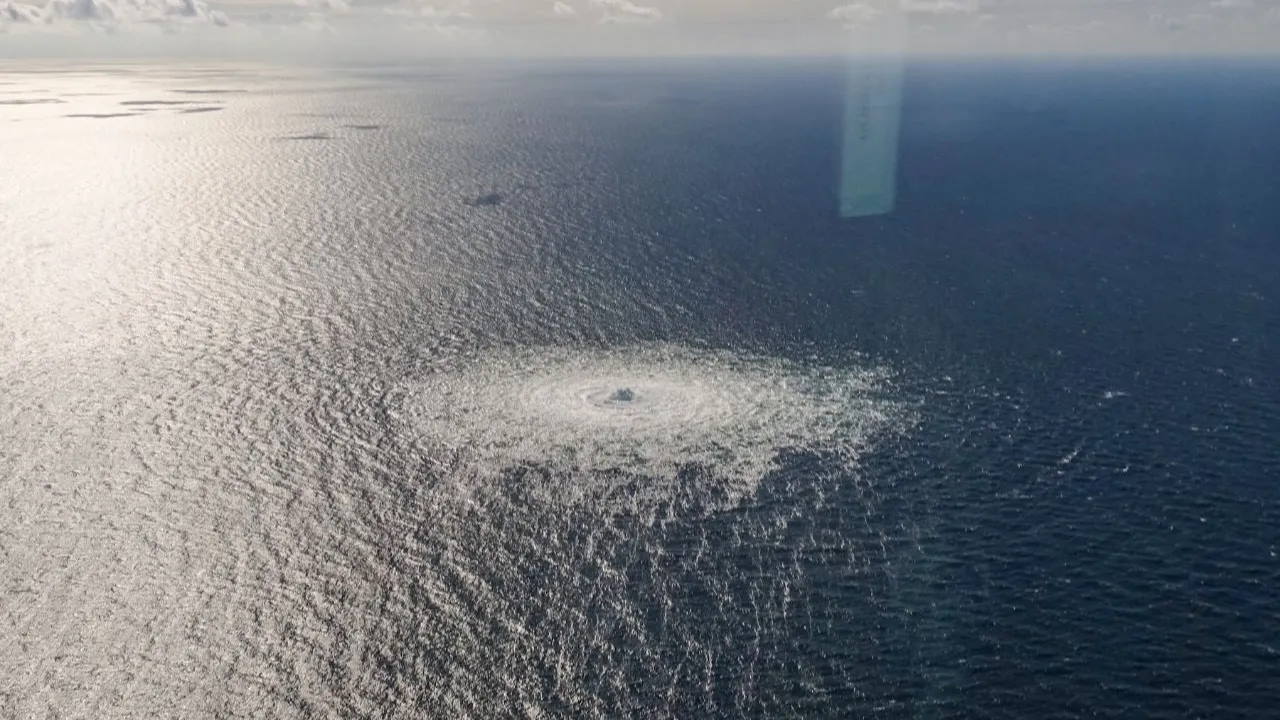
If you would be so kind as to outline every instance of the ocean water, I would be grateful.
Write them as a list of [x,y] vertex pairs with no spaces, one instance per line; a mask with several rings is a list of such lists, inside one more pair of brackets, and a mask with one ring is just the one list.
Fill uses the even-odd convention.
[[470,63],[306,69],[225,64],[7,65],[0,67],[0,718],[836,717],[896,718],[1267,717],[1280,707],[1280,100],[1280,68],[1255,61],[910,62],[903,72],[896,206],[888,215],[841,220],[837,209],[846,69],[836,61]]

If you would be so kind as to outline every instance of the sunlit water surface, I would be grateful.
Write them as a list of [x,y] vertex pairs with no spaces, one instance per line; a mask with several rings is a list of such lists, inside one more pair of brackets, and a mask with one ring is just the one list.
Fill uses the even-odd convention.
[[0,85],[0,717],[18,717],[1258,717],[1280,706],[1280,424],[1277,196],[1276,74],[1251,67],[917,67],[906,74],[898,212],[847,222],[834,217],[842,81],[836,65],[628,63],[301,71],[235,66],[9,67]]

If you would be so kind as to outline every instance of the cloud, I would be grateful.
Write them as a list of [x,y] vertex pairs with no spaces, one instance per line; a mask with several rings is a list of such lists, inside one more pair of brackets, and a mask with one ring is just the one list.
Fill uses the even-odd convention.
[[1215,23],[1215,17],[1207,12],[1185,11],[1179,12],[1151,12],[1150,17],[1151,24],[1170,32],[1179,33],[1190,30],[1198,30]]
[[227,16],[221,12],[213,10],[202,0],[51,0],[42,6],[32,3],[24,3],[8,0],[0,3],[0,23],[47,25],[78,23],[99,28],[113,29],[133,25],[147,25],[169,27],[186,24],[206,24],[224,26],[228,24]]
[[904,11],[911,13],[934,15],[963,15],[976,13],[979,8],[979,0],[902,0],[901,6]]
[[[848,52],[853,34],[860,49],[879,42],[891,32],[908,35],[914,50],[939,53],[1148,52],[1276,52],[1276,29],[1280,24],[1280,0],[823,0],[443,0],[0,0],[0,55],[28,52],[44,43],[44,47],[108,47],[108,36],[131,37],[135,28],[161,38],[179,29],[194,38],[202,27],[235,23],[235,31],[209,30],[210,44],[190,47],[190,52],[224,52],[212,42],[228,42],[273,56],[294,52],[280,37],[295,38],[299,52],[326,52],[329,47],[349,47],[351,55],[409,54],[467,43],[500,54],[764,54]],[[178,41],[176,55],[189,50]]]
[[470,0],[452,0],[439,4],[417,0],[401,0],[385,7],[385,13],[398,16],[406,16],[424,19],[437,26],[449,25],[474,19]]
[[294,0],[295,4],[300,7],[310,10],[323,13],[344,14],[351,11],[351,5],[345,0]]
[[591,5],[603,13],[601,19],[601,23],[650,23],[660,21],[664,15],[657,8],[638,5],[627,0],[590,0]]
[[[894,2],[874,2],[870,0],[858,0],[849,4],[836,7],[827,13],[827,17],[840,22],[847,28],[864,27],[882,19],[887,15],[897,15],[899,11],[912,14],[941,16],[954,15],[969,15],[977,13],[980,8],[980,0],[898,0]],[[1238,2],[1247,0],[1216,0],[1228,2]]]
[[856,2],[848,5],[836,7],[827,13],[827,17],[840,22],[847,27],[857,27],[866,25],[871,23],[881,16],[881,11],[875,7],[865,2]]
[[44,22],[44,16],[41,8],[31,4],[5,1],[0,3],[0,27],[6,23],[21,24],[37,24]]

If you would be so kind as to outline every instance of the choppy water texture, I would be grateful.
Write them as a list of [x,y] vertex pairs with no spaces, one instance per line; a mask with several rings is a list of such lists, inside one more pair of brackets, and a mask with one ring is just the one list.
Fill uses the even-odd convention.
[[1279,86],[1274,68],[1260,63],[909,64],[904,79],[897,210],[887,217],[839,220],[836,205],[844,83],[838,63],[685,61],[294,70],[251,66],[4,66],[0,101],[0,718],[280,717],[1265,717],[1280,706],[1280,419]]

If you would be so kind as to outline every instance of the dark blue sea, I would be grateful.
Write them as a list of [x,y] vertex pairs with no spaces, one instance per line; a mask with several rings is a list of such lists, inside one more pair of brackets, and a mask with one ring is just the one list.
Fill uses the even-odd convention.
[[1280,714],[1280,72],[1272,60],[906,60],[892,118],[892,211],[840,217],[851,62],[832,60],[485,61],[329,68],[182,63],[0,64],[0,718],[1265,718]]

